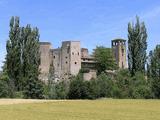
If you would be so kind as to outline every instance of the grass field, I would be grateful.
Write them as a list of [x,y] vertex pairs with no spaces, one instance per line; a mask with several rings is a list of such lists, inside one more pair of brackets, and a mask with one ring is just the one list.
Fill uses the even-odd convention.
[[59,101],[47,101],[27,100],[0,100],[0,120],[160,120],[160,101],[158,100],[119,100],[109,99],[107,100],[95,100],[91,101],[87,100]]

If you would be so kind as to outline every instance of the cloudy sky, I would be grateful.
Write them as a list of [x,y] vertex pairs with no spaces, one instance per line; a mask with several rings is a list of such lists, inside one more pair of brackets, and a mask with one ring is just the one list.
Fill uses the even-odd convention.
[[154,49],[155,45],[160,43],[160,0],[0,0],[0,66],[2,66],[6,52],[5,48],[6,40],[8,39],[9,23],[11,16],[20,16],[20,22],[21,26],[28,24],[30,24],[34,27],[38,27],[40,31],[40,41],[46,41],[51,42],[54,48],[61,46],[61,41],[70,40],[81,40],[81,46],[89,48],[90,51],[98,45],[103,45],[107,47],[111,47],[111,40],[115,38],[122,38],[127,39],[127,25],[129,21],[135,21],[135,16],[138,15],[142,21],[144,21],[146,25],[148,33],[148,51]]

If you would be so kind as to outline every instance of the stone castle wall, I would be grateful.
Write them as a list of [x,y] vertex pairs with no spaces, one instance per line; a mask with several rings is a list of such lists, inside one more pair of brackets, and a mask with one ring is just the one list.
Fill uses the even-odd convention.
[[40,55],[41,53],[40,60],[40,67],[39,67],[41,72],[40,77],[41,80],[42,78],[44,82],[47,82],[48,81],[48,77],[49,69],[51,61],[51,53],[50,52],[51,48],[51,44],[47,42],[41,42],[40,45]]
[[[48,81],[49,67],[50,69],[51,62],[53,62],[54,68],[54,77],[56,81],[68,79],[70,76],[74,76],[78,74],[80,69],[83,68],[89,68],[90,70],[90,72],[84,74],[84,79],[88,80],[92,78],[95,78],[96,74],[96,72],[94,68],[96,63],[93,57],[91,57],[88,53],[88,49],[86,48],[81,48],[80,43],[80,41],[64,41],[63,43],[62,41],[62,46],[60,48],[54,49],[51,48],[51,44],[47,42],[41,42],[40,45],[41,60],[40,69],[41,70],[40,79],[41,79],[46,82]],[[115,57],[117,63],[120,69],[121,68],[125,68],[127,67],[126,60],[126,49],[125,40],[120,39],[116,39],[112,41],[112,45],[113,53]]]

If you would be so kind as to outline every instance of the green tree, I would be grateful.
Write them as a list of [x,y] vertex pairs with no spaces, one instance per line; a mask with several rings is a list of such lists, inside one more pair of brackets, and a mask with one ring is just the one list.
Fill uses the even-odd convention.
[[117,72],[114,78],[115,80],[114,84],[113,85],[113,92],[112,90],[113,94],[112,92],[114,98],[127,98],[131,97],[131,90],[130,92],[131,84],[131,76],[128,70],[129,69],[126,69],[118,71]]
[[155,49],[156,50],[151,51],[149,56],[148,67],[148,76],[151,81],[152,90],[154,95],[156,98],[160,98],[160,45],[157,45]]
[[22,67],[24,71],[23,72],[23,77],[25,81],[24,82],[25,86],[24,84],[25,96],[28,98],[42,98],[43,96],[43,92],[44,88],[43,87],[43,83],[41,82],[40,81],[38,77],[40,72],[39,73],[40,57],[39,46],[40,48],[39,41],[39,33],[37,28],[31,28],[30,25],[27,25],[25,29],[25,33],[23,37],[24,45],[23,51],[24,51],[22,55],[23,62],[23,66]]
[[48,98],[53,99],[57,98],[56,97],[56,84],[54,80],[55,80],[54,73],[54,68],[53,61],[52,59],[49,70],[48,83]]
[[[6,49],[7,49],[6,62],[5,61],[6,67],[6,71],[9,78],[9,85],[11,89],[11,91],[25,91],[25,97],[30,98],[39,96],[41,96],[37,98],[41,98],[42,91],[43,87],[42,83],[40,82],[38,78],[39,74],[40,56],[39,49],[40,45],[39,44],[39,35],[38,28],[34,28],[32,29],[29,24],[25,27],[20,27],[19,22],[19,18],[17,17],[12,17],[10,22],[10,26],[9,39],[7,42]],[[31,88],[29,87],[34,86],[36,87]],[[14,95],[11,96],[14,97]]]
[[129,71],[126,69],[127,70],[122,70],[118,71],[114,78],[113,77],[114,82],[112,91],[113,93],[113,97],[116,98],[135,98],[133,99],[151,98],[152,96],[150,84],[146,77],[145,77],[144,73],[139,72],[135,73],[136,74],[132,77]]
[[[53,98],[58,99],[67,99],[68,98],[69,84],[69,83],[65,81],[62,81],[54,85],[53,86],[54,91],[55,90],[55,95],[53,92],[52,94],[56,96]],[[55,88],[55,89],[54,89],[54,88]]]
[[133,24],[129,23],[128,26],[128,62],[129,70],[132,76],[136,74],[135,73],[139,71],[143,73],[145,72],[146,57],[147,43],[147,32],[144,22],[140,23],[139,18],[140,17],[136,17],[136,24]]
[[113,79],[112,79],[104,73],[101,73],[97,78],[97,85],[99,89],[98,94],[99,92],[99,97],[98,95],[99,98],[104,97],[111,97],[112,95],[112,89],[113,83]]
[[[10,88],[13,90],[11,91],[20,90],[19,81],[20,70],[19,68],[21,63],[20,56],[20,35],[19,18],[17,17],[12,17],[10,21],[10,27],[9,36],[9,40],[7,40],[6,48],[7,52],[6,59],[6,66],[7,64],[6,69],[8,70],[6,70],[8,75],[10,84]],[[13,95],[12,96],[13,98]]]
[[10,90],[8,84],[9,79],[6,73],[7,72],[2,71],[4,72],[0,72],[0,98],[3,98],[11,96],[10,95]]
[[83,78],[81,74],[80,74],[77,76],[72,80],[71,80],[70,84],[69,91],[68,95],[69,99],[87,99],[88,97],[88,92],[87,85],[86,85],[84,80],[83,82]]
[[101,72],[105,72],[105,70],[114,70],[118,68],[114,57],[112,51],[112,49],[111,48],[107,48],[103,46],[99,46],[94,50],[93,57],[94,55],[96,62],[97,60],[96,69],[98,70],[98,74],[101,74]]
[[139,72],[137,72],[134,77],[132,77],[130,88],[132,90],[130,90],[132,93],[131,97],[134,98],[142,99],[147,98],[145,99],[152,98],[152,96],[151,87],[149,82],[146,78],[143,73]]

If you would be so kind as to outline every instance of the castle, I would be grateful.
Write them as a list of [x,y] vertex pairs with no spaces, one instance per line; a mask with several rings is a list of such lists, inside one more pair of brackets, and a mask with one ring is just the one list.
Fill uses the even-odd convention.
[[[88,72],[83,74],[85,80],[89,80],[92,78],[96,78],[96,71],[95,66],[96,62],[94,59],[89,53],[87,48],[81,48],[80,43],[80,41],[64,41],[63,43],[62,41],[62,46],[59,48],[53,49],[50,42],[40,42],[40,51],[41,55],[40,60],[40,72],[41,70],[40,79],[47,83],[49,74],[50,66],[52,64],[54,68],[54,79],[56,82],[60,80],[64,80],[69,78],[71,76],[76,75],[78,74],[80,69],[83,68],[89,68],[89,70]],[[112,50],[119,68],[125,68],[127,67],[126,58],[126,40],[120,39],[114,39],[116,40],[112,40]]]

